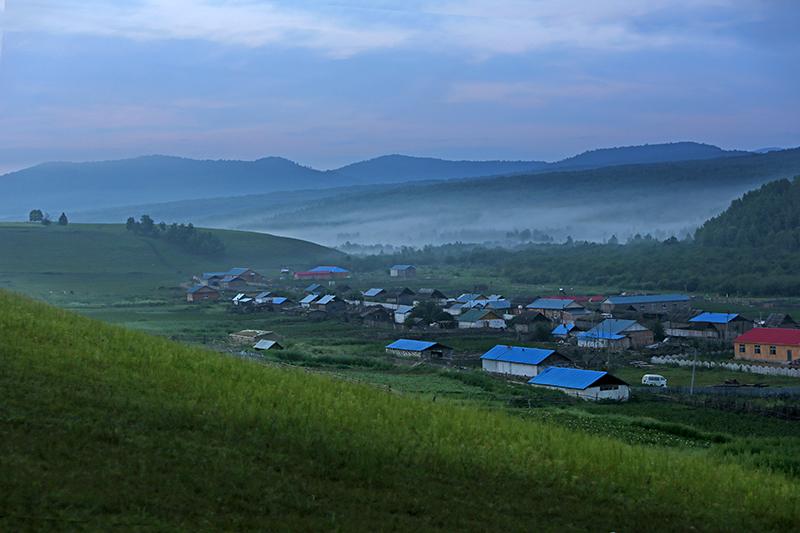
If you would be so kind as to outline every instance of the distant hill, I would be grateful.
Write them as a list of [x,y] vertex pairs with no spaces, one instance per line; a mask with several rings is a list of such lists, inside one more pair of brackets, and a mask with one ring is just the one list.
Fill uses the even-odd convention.
[[747,155],[749,152],[724,150],[712,145],[693,142],[678,142],[674,143],[653,144],[591,150],[550,165],[550,169],[561,168],[592,168],[616,165],[656,163],[662,162],[700,160]]
[[362,182],[379,181],[383,182],[390,181],[399,182],[417,180],[437,180],[507,174],[529,171],[536,171],[547,167],[548,163],[541,161],[454,161],[432,158],[415,157],[395,154],[383,156],[365,161],[355,163],[339,168],[334,171],[338,174],[355,178]]
[[705,223],[696,231],[695,238],[697,243],[703,245],[753,248],[772,247],[783,250],[796,251],[800,250],[800,175],[791,180],[785,179],[769,183],[756,190],[746,193],[742,198],[734,200],[724,212]]
[[644,529],[776,531],[796,529],[800,519],[796,480],[765,468],[720,459],[702,449],[632,444],[505,412],[413,397],[316,373],[248,361],[91,320],[0,290],[0,388],[3,392],[0,529],[7,532],[49,529],[172,531],[176,530],[397,531],[580,530],[631,531]]
[[[293,236],[331,245],[347,242],[408,244],[415,245],[460,241],[481,242],[502,240],[507,232],[517,229],[539,229],[560,240],[568,237],[601,241],[615,234],[622,240],[637,233],[651,233],[660,238],[693,233],[699,225],[724,210],[734,198],[767,182],[800,174],[800,149],[691,161],[636,164],[578,170],[521,174],[497,177],[377,186],[372,189],[341,189],[334,195],[305,200],[296,196],[285,204],[259,196],[211,200],[193,206],[193,201],[180,204],[181,213],[196,217],[206,225],[241,228]],[[148,206],[158,212],[161,206]]]
[[739,155],[714,147],[692,143],[674,144],[616,148],[587,153],[556,163],[536,161],[453,161],[397,155],[385,156],[353,164],[331,171],[320,171],[280,157],[269,157],[251,161],[219,160],[197,160],[178,157],[155,155],[120,160],[76,163],[59,162],[42,164],[0,176],[0,219],[21,219],[34,207],[53,213],[103,209],[125,206],[271,193],[278,191],[320,190],[351,186],[371,186],[410,181],[441,180],[550,171],[559,169],[582,168],[657,161],[673,161]]

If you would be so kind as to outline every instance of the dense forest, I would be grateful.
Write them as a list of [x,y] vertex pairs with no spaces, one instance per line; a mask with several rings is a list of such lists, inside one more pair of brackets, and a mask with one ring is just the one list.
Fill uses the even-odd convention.
[[772,182],[734,201],[728,210],[706,223],[698,230],[695,238],[658,240],[649,235],[637,235],[620,245],[613,237],[605,244],[569,240],[564,244],[534,244],[514,249],[490,248],[459,243],[421,249],[403,248],[397,253],[352,259],[356,269],[370,270],[387,267],[393,263],[413,263],[419,266],[467,266],[486,269],[519,283],[593,286],[621,290],[675,290],[727,294],[777,296],[800,296],[800,178]]
[[697,230],[695,237],[697,243],[708,246],[764,248],[772,248],[780,250],[800,251],[800,175],[792,180],[780,180],[769,183],[756,190],[747,193],[740,199],[733,201],[729,209],[710,220]]

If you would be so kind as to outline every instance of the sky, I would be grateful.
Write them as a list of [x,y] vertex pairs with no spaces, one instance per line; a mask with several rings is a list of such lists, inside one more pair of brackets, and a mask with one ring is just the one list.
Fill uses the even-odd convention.
[[277,154],[317,168],[330,168],[390,152],[461,159],[521,159],[556,160],[592,148],[688,140],[741,149],[800,146],[800,2],[793,0],[624,0],[588,1],[532,0],[279,1],[233,0],[0,0],[0,172],[50,160],[101,160],[157,153],[200,158],[253,159]]

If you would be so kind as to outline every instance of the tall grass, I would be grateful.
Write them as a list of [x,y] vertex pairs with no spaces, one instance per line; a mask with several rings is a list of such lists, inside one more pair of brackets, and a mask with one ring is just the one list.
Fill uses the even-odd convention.
[[788,479],[687,452],[634,446],[488,410],[421,401],[295,369],[265,367],[103,324],[0,292],[0,383],[4,399],[0,419],[0,527],[7,530],[52,523],[172,528],[235,529],[250,527],[376,529],[617,529],[786,530],[800,527],[800,498],[797,484]]

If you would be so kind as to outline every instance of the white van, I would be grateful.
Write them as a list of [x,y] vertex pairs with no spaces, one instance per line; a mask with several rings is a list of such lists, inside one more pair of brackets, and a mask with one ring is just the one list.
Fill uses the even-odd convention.
[[663,376],[655,374],[645,374],[642,378],[641,383],[646,386],[665,387],[667,386],[667,379]]

